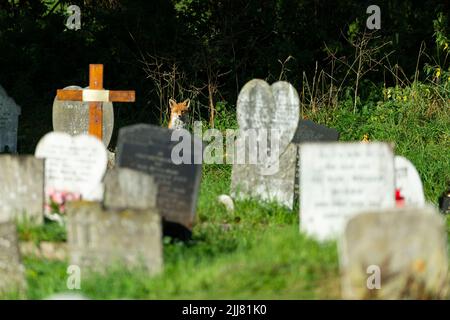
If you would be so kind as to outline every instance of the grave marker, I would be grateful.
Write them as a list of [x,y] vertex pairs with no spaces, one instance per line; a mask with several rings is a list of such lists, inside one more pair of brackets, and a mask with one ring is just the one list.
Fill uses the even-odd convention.
[[399,190],[400,194],[404,199],[404,205],[408,206],[421,207],[425,206],[425,200],[423,188],[422,183],[420,176],[415,167],[409,160],[404,157],[400,156],[395,156],[394,162],[395,166],[395,185],[397,190]]
[[67,192],[80,195],[83,200],[97,201],[103,198],[102,181],[107,165],[107,154],[104,145],[94,137],[86,135],[81,135],[73,137],[68,134],[60,132],[50,132],[41,139],[36,148],[35,157],[45,159],[45,191],[48,196],[52,191]]
[[327,127],[323,125],[318,124],[310,120],[305,120],[303,119],[299,121],[298,127],[294,136],[291,142],[298,144],[308,142],[334,142],[339,140],[339,133],[336,129]]
[[[56,95],[53,104],[53,130],[59,132],[64,132],[73,136],[81,134],[89,134],[89,119],[90,115],[89,110],[89,103],[81,101],[60,101]],[[102,139],[105,146],[109,145],[113,131],[114,123],[114,117],[113,102],[102,102]],[[62,90],[77,90],[82,91],[83,89],[78,86],[68,86]]]
[[6,222],[4,221],[0,221],[0,294],[17,294],[22,295],[26,289],[25,270],[21,262],[21,260],[18,243],[18,237],[15,223],[11,221]]
[[21,113],[21,107],[17,105],[13,99],[9,97],[4,89],[0,85],[0,153],[16,153],[17,151],[18,118]]
[[[236,142],[236,155],[232,173],[231,192],[232,196],[240,199],[251,198],[257,198],[264,200],[275,201],[289,208],[293,207],[294,200],[295,174],[297,162],[297,148],[290,143],[296,131],[299,118],[299,98],[296,90],[289,82],[279,81],[270,86],[264,80],[254,79],[247,83],[240,92],[237,103],[237,118],[240,132]],[[236,163],[238,156],[243,154],[250,157],[256,153],[258,158],[257,163],[250,163],[246,158],[245,163]],[[254,132],[258,137],[254,148],[250,147],[251,143],[246,143],[246,139],[251,137],[250,132]],[[275,156],[275,162],[261,161],[266,153]],[[273,140],[268,136],[273,134],[272,130],[276,131],[279,135]],[[278,143],[278,148],[273,147],[272,142]],[[266,136],[268,141],[262,141]],[[262,146],[267,145],[267,150]],[[262,132],[263,136],[259,136]]]
[[105,208],[116,209],[124,209],[128,208],[133,209],[142,209],[155,208],[156,206],[157,192],[157,186],[154,181],[153,177],[145,173],[131,169],[125,168],[116,168],[106,173],[104,181],[105,187],[104,202]]
[[57,90],[57,99],[60,101],[68,100],[73,101],[78,101],[89,102],[89,134],[93,135],[103,141],[103,111],[102,104],[105,102],[135,102],[135,91],[113,91],[103,89],[103,64],[91,64],[89,71],[89,89],[77,90]]
[[300,223],[302,231],[320,240],[333,239],[341,233],[348,219],[361,211],[375,209],[391,208],[395,206],[394,191],[394,165],[393,152],[390,145],[383,143],[305,143],[300,146]]
[[[194,220],[201,177],[202,143],[196,138],[192,138],[194,148],[200,152],[187,152],[186,157],[191,160],[191,164],[175,164],[172,160],[172,150],[180,142],[171,140],[172,130],[151,125],[139,124],[119,129],[116,165],[122,168],[128,168],[140,171],[153,176],[158,187],[157,209],[165,220],[183,225],[187,229],[192,230]],[[191,136],[187,131],[183,130],[190,138]]]
[[150,274],[161,272],[163,266],[161,221],[156,209],[134,210],[130,209],[118,210],[103,208],[102,204],[97,202],[80,202],[70,202],[67,207],[67,223],[70,264],[79,266],[83,272],[105,272],[110,268],[125,267],[130,269],[142,268]]
[[0,166],[3,172],[0,181],[0,220],[9,220],[17,217],[29,219],[36,223],[41,223],[43,220],[44,194],[44,161],[31,156],[20,156],[0,155]]
[[394,209],[382,212],[370,212],[358,215],[349,221],[339,244],[340,264],[342,276],[343,299],[447,299],[447,277],[448,269],[447,246],[447,236],[445,223],[441,216],[431,207],[419,208],[412,208]]

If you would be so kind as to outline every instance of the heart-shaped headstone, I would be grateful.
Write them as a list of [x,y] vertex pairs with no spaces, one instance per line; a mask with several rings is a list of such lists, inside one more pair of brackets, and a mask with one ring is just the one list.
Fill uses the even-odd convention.
[[79,135],[73,137],[66,133],[58,132],[52,132],[47,134],[41,139],[36,148],[35,154],[36,158],[45,158],[45,185],[46,195],[51,190],[59,192],[67,192],[81,195],[81,199],[92,200],[101,200],[96,198],[101,197],[100,186],[107,167],[107,154],[106,149],[101,141],[92,136],[86,135]]
[[290,83],[283,81],[279,81],[274,83],[270,86],[266,81],[258,79],[253,79],[246,84],[239,93],[237,104],[237,118],[240,130],[245,131],[251,129],[259,130],[260,129],[272,129],[279,130],[280,139],[279,146],[280,153],[284,151],[291,141],[296,131],[299,119],[299,105],[300,103],[298,94],[296,90]]

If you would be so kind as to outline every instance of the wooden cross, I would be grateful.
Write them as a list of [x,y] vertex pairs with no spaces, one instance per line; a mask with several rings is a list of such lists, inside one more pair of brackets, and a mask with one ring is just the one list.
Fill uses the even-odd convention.
[[103,117],[102,102],[135,102],[135,91],[115,91],[105,90],[103,87],[103,64],[90,64],[89,75],[89,89],[77,90],[73,90],[57,89],[57,99],[61,101],[76,101],[89,102],[89,134],[93,135],[102,140],[103,127],[102,123]]

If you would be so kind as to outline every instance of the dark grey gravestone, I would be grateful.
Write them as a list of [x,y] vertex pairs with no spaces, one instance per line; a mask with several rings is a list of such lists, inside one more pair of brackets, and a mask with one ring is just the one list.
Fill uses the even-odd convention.
[[42,223],[43,219],[44,193],[44,160],[36,158],[32,156],[22,156],[0,155],[0,165],[2,172],[0,182],[0,220],[7,220],[17,218],[25,218],[36,223]]
[[0,85],[0,153],[17,153],[17,144],[18,122],[18,118],[21,113],[21,108],[17,105],[13,99],[9,97],[4,89]]
[[11,221],[6,222],[0,222],[0,297],[4,294],[23,294],[26,288],[25,271],[21,261],[18,243],[18,237],[15,223]]
[[323,125],[318,124],[310,120],[300,120],[298,127],[292,140],[292,142],[298,144],[306,142],[333,142],[339,140],[339,132],[335,129],[327,127]]
[[193,139],[191,134],[184,130],[178,130],[178,132],[185,132],[194,141],[186,151],[185,157],[190,159],[191,164],[175,164],[172,160],[172,150],[180,141],[171,141],[172,133],[177,132],[166,128],[144,124],[140,124],[121,128],[119,132],[116,163],[118,167],[137,170],[153,176],[158,187],[157,208],[164,220],[181,225],[192,231],[201,177],[202,143],[197,138]]
[[[89,126],[89,103],[77,101],[60,101],[55,97],[53,105],[53,130],[67,133],[71,135],[87,134]],[[110,102],[104,103],[102,107],[103,111],[103,142],[106,147],[108,146],[112,135],[114,124],[114,117],[113,104]],[[82,90],[82,88],[78,86],[68,86],[63,89]]]
[[[293,208],[294,200],[295,175],[297,159],[297,153],[296,146],[290,144],[296,130],[299,118],[299,98],[296,90],[289,82],[279,81],[271,85],[262,80],[253,79],[244,86],[239,94],[237,105],[237,117],[240,133],[236,141],[236,155],[232,171],[231,192],[232,196],[239,199],[252,198],[268,201],[274,201],[291,209]],[[280,137],[276,140],[279,146],[276,160],[277,164],[262,161],[258,158],[257,164],[246,160],[243,163],[237,159],[242,152],[248,158],[256,154],[260,156],[261,152],[265,152],[264,148],[260,149],[261,141],[258,137],[256,149],[245,143],[246,139],[251,136],[248,132],[253,131],[256,135],[276,129]],[[276,153],[276,148],[273,148],[270,138],[266,144],[270,153]],[[273,171],[269,168],[279,168]],[[246,145],[241,148],[239,144]]]

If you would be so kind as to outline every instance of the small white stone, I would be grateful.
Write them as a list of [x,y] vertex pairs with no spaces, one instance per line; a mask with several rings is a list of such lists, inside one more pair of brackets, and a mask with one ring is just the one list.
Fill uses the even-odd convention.
[[225,206],[226,210],[231,213],[234,212],[234,204],[233,199],[228,195],[224,195],[224,194],[217,197],[217,201]]

